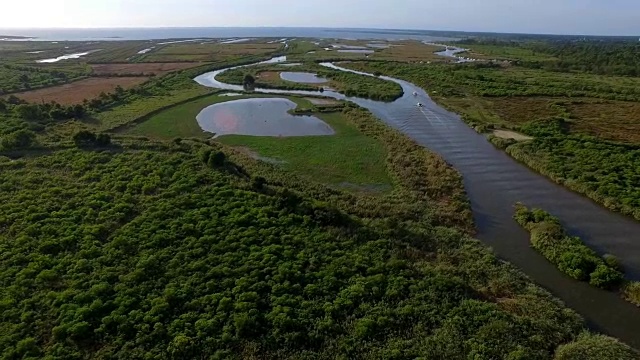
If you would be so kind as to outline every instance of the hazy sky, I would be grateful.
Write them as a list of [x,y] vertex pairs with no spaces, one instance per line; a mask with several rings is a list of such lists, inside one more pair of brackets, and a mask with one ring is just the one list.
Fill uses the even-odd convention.
[[479,31],[624,35],[640,35],[640,1],[636,0],[325,0],[321,1],[315,0],[0,0],[0,27],[165,27],[198,26],[202,27],[251,26],[338,27],[363,27]]

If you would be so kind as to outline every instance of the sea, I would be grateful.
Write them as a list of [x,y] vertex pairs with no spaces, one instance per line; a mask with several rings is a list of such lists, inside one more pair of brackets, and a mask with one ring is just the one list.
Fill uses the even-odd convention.
[[[424,30],[378,29],[346,28],[315,28],[275,27],[197,27],[179,28],[129,28],[53,29],[40,28],[36,29],[6,29],[0,28],[0,40],[9,41],[21,40],[46,41],[109,41],[132,40],[183,39],[218,38],[256,38],[260,37],[273,38],[290,38],[297,37],[325,39],[373,39],[396,40],[448,41],[456,39],[443,32]],[[16,39],[10,37],[22,37]]]

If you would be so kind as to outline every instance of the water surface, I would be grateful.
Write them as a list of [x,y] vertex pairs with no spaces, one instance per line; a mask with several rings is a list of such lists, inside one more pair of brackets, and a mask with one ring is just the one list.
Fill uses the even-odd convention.
[[216,137],[230,134],[260,136],[280,137],[303,136],[334,135],[334,131],[329,125],[317,117],[292,115],[287,112],[297,107],[294,102],[283,98],[252,98],[231,101],[212,105],[202,110],[196,117],[198,123],[204,131],[214,133]]
[[337,50],[338,52],[345,53],[356,53],[367,54],[371,54],[375,52],[374,50],[358,49],[340,49],[342,50]]
[[84,52],[80,53],[68,54],[60,56],[56,58],[45,59],[35,61],[38,63],[53,63],[65,60],[74,59],[78,59],[91,53],[99,50],[95,50],[93,51]]
[[280,77],[284,80],[293,82],[304,83],[326,83],[328,80],[324,78],[320,77],[313,73],[303,72],[281,72]]

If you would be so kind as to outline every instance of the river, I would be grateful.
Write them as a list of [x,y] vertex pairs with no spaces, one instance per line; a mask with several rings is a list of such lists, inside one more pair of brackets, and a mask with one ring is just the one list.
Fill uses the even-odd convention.
[[[483,135],[477,133],[463,122],[459,116],[442,108],[432,101],[423,89],[405,81],[383,76],[382,78],[402,85],[404,96],[390,103],[350,97],[327,90],[321,95],[354,102],[370,111],[387,124],[401,131],[423,146],[438,153],[462,174],[474,215],[478,232],[476,237],[492,248],[497,255],[518,267],[533,280],[551,292],[584,317],[592,328],[620,339],[636,349],[640,349],[640,309],[621,298],[619,294],[598,289],[565,276],[543,257],[529,246],[529,234],[512,219],[514,203],[522,202],[529,206],[541,208],[558,217],[571,233],[582,237],[585,242],[601,254],[613,254],[621,260],[629,277],[636,279],[640,278],[640,224],[634,220],[612,212],[532,171],[489,143]],[[214,78],[229,68],[201,75],[194,80],[205,86],[242,91],[242,86],[221,83]],[[315,92],[256,89],[260,93],[320,95]],[[345,69],[325,62],[323,66],[370,76],[374,75]],[[278,57],[262,63],[274,63],[287,61],[285,57]],[[416,107],[417,102],[423,103],[424,107]]]

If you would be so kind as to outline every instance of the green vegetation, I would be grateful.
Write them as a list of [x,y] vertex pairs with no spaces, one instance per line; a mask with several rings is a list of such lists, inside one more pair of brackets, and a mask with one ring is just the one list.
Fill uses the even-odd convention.
[[4,63],[0,65],[0,95],[12,93],[61,84],[86,77],[87,72],[75,71],[63,71],[56,69],[50,70],[31,66],[27,66]]
[[[156,78],[132,90],[120,90],[81,105],[83,116],[52,104],[21,104],[13,98],[0,102],[0,263],[0,359],[251,359],[416,359],[550,359],[556,356],[579,356],[585,347],[593,354],[634,355],[609,337],[586,338],[584,320],[470,236],[474,227],[461,176],[442,159],[356,106],[347,105],[339,112],[294,98],[301,106],[296,112],[317,112],[339,132],[330,145],[307,137],[305,147],[325,145],[326,154],[307,151],[297,142],[289,149],[281,139],[256,139],[255,148],[278,153],[300,163],[300,170],[257,161],[245,150],[221,142],[197,138],[194,126],[177,122],[211,99],[212,90],[195,85],[191,78],[209,70],[251,62],[267,55],[242,56],[240,47],[220,61]],[[382,182],[394,184],[390,192],[351,191],[337,185],[312,160],[333,161],[357,183]],[[121,130],[136,123],[134,130],[153,138],[129,136],[125,131],[111,137],[104,130]],[[608,282],[607,272],[596,273],[601,286]],[[170,124],[181,137],[172,138]],[[201,55],[211,59],[208,46]],[[168,53],[187,49],[174,46]]]
[[229,145],[246,147],[255,152],[260,156],[283,162],[281,166],[286,169],[300,174],[324,183],[355,187],[357,189],[370,190],[392,188],[384,165],[387,155],[383,144],[371,137],[359,131],[353,122],[358,120],[356,112],[310,113],[328,123],[336,131],[335,135],[325,136],[288,137],[282,138],[232,135],[220,137],[220,141]]
[[623,295],[625,299],[634,304],[638,306],[640,306],[640,282],[635,281],[631,281],[626,284],[623,288]]
[[556,265],[558,269],[576,280],[587,281],[594,286],[606,289],[614,289],[624,281],[624,275],[619,271],[618,266],[612,267],[610,263],[617,263],[617,260],[612,260],[612,256],[608,255],[608,262],[600,257],[577,237],[567,235],[558,219],[543,210],[537,209],[530,210],[522,205],[517,205],[514,217],[518,223],[531,233],[531,245],[551,262]]
[[149,53],[140,56],[136,61],[149,62],[198,62],[227,61],[255,56],[272,54],[277,51],[282,50],[284,46],[281,44],[271,44],[251,43],[226,44],[208,43],[203,44],[195,43],[180,43],[165,45],[160,47]]
[[374,77],[366,76],[332,69],[313,63],[306,63],[291,69],[287,69],[279,65],[262,65],[236,69],[227,71],[218,76],[219,80],[229,84],[243,85],[245,76],[249,75],[256,79],[255,87],[295,90],[301,90],[316,91],[322,88],[322,84],[309,84],[287,81],[280,79],[280,72],[286,71],[307,72],[316,73],[320,78],[330,79],[328,86],[345,95],[366,98],[383,101],[392,101],[402,96],[403,92],[401,86],[393,82]]
[[[199,126],[195,119],[199,112],[204,108],[219,102],[232,100],[238,98],[222,97],[215,94],[203,97],[193,100],[181,105],[174,105],[164,111],[154,112],[150,116],[146,114],[137,118],[133,121],[129,119],[124,122],[128,125],[137,124],[133,127],[126,127],[126,133],[133,135],[146,136],[168,140],[179,137],[195,137],[200,138],[212,136],[204,132]],[[132,112],[133,117],[139,114]]]
[[[434,226],[438,219],[413,223],[384,210],[366,221],[339,209],[342,204],[352,203],[349,196],[319,187],[308,187],[291,176],[237,155],[223,160],[224,166],[218,171],[202,163],[206,150],[209,159],[219,148],[184,142],[138,150],[144,143],[112,153],[68,150],[2,164],[0,223],[11,230],[0,235],[3,257],[0,267],[2,288],[0,345],[3,357],[104,358],[189,358],[197,355],[218,358],[292,358],[336,357],[367,358],[465,357],[469,354],[488,359],[510,354],[535,354],[540,358],[549,358],[557,346],[571,341],[584,327],[577,316],[459,231]],[[236,161],[244,161],[245,169],[241,171]],[[264,182],[251,180],[264,175]]]
[[554,360],[599,360],[604,359],[633,360],[638,359],[639,354],[629,347],[614,339],[604,336],[587,333],[580,335],[575,342],[565,345],[559,347],[554,357]]
[[491,57],[505,58],[517,61],[518,65],[533,68],[543,68],[549,70],[563,72],[573,72],[577,71],[608,75],[629,76],[640,76],[640,60],[637,55],[640,50],[640,46],[637,41],[538,41],[532,42],[470,39],[461,42],[464,46],[468,46],[475,52]]
[[555,181],[587,196],[615,211],[619,211],[640,220],[640,140],[637,136],[640,130],[640,122],[636,121],[637,103],[640,99],[640,79],[577,73],[562,73],[517,67],[503,67],[493,64],[446,65],[442,64],[421,65],[386,62],[358,62],[344,65],[350,68],[370,72],[378,72],[412,81],[428,90],[435,100],[451,110],[460,114],[469,125],[479,130],[498,128],[512,129],[533,137],[533,141],[521,142],[492,138],[492,142],[520,161]]

